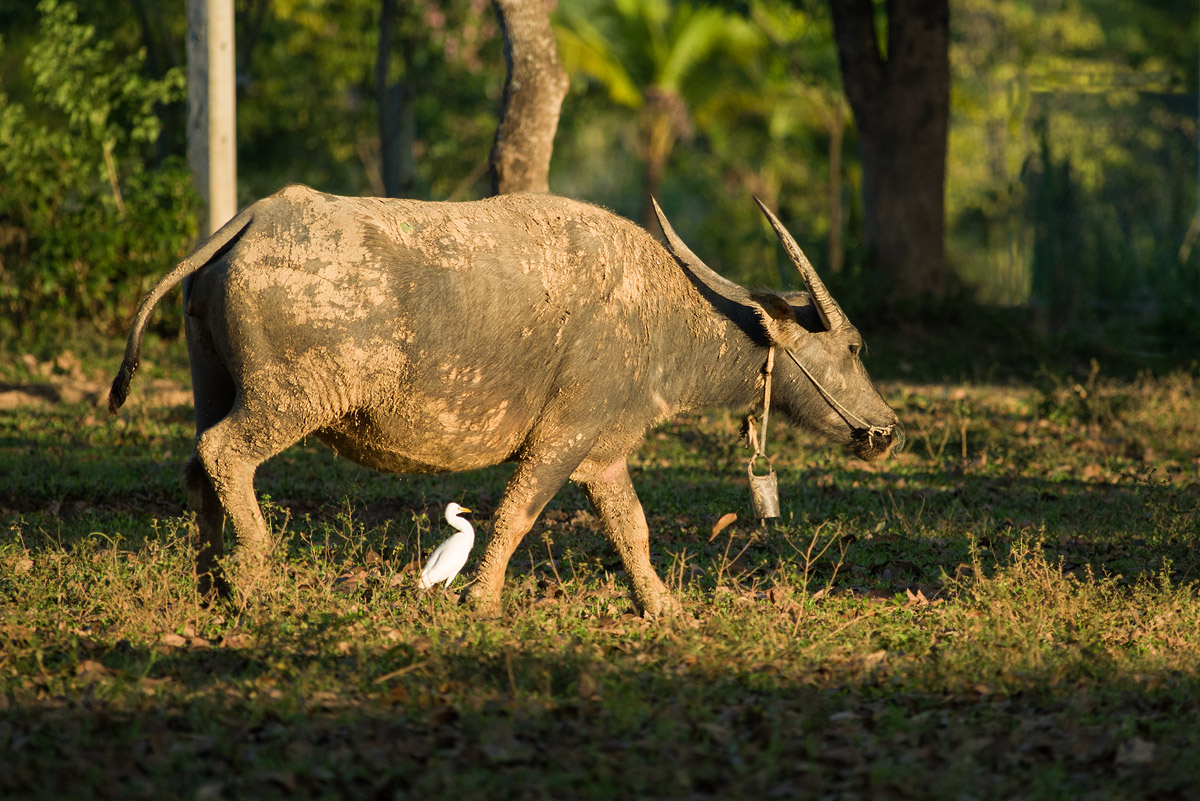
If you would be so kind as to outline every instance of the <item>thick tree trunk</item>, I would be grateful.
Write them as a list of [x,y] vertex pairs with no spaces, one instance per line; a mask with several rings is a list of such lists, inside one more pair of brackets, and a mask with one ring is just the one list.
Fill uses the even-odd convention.
[[829,149],[829,165],[830,175],[829,192],[830,214],[830,230],[828,243],[829,253],[829,268],[834,273],[840,273],[843,267],[844,255],[842,212],[842,158],[845,128],[843,108],[840,102],[836,102],[829,123],[830,144]]
[[549,22],[550,0],[492,0],[504,40],[504,49],[507,71],[502,110],[490,159],[494,195],[521,191],[549,192],[548,171],[562,102],[568,89],[568,77],[559,58],[555,39]]
[[391,197],[409,197],[413,192],[416,174],[416,166],[413,152],[416,136],[414,97],[411,81],[407,78],[396,84],[389,84],[389,67],[395,35],[397,9],[395,0],[382,0],[379,27],[379,39],[375,69],[376,96],[378,108],[378,124],[380,140],[380,167],[385,196]]
[[944,289],[946,271],[944,241],[944,188],[949,106],[949,0],[887,0],[886,59],[881,52],[875,28],[872,0],[830,0],[845,91],[857,122],[863,178],[864,226],[870,258],[897,297],[911,297],[927,293],[940,294]]

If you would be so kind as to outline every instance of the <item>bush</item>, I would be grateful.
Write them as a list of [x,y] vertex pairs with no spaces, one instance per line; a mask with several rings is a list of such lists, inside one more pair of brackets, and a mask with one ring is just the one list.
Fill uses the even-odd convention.
[[143,72],[144,53],[120,57],[110,41],[98,40],[94,28],[79,23],[74,5],[44,0],[38,6],[41,18],[37,38],[24,63],[32,82],[34,102],[28,107],[0,95],[0,190],[0,338],[27,341],[77,330],[80,322],[105,334],[123,330],[152,279],[181,257],[196,234],[195,210],[198,205],[185,164],[178,157],[154,166],[147,157],[161,130],[155,107],[177,101],[186,95],[183,71],[174,69],[161,80],[148,79]]

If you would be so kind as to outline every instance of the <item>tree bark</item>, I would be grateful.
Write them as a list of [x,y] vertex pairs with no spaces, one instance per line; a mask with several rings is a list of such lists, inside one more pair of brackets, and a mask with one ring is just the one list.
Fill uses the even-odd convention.
[[407,75],[404,80],[394,84],[389,83],[389,68],[395,36],[397,7],[396,0],[382,0],[379,25],[379,38],[375,68],[375,77],[380,143],[380,169],[385,195],[389,197],[407,197],[413,193],[416,175],[416,166],[413,152],[416,136],[413,84]]
[[503,95],[502,109],[490,159],[493,193],[500,194],[522,191],[549,192],[548,172],[561,106],[568,89],[568,77],[559,58],[556,43],[549,19],[552,0],[492,0],[503,37],[507,74]]
[[829,184],[830,228],[828,244],[829,252],[828,260],[831,272],[840,274],[844,263],[844,255],[842,213],[842,182],[841,177],[845,128],[843,108],[840,102],[835,102],[829,122],[830,143],[829,148],[829,162],[830,180]]
[[214,232],[237,213],[236,194],[236,107],[233,0],[188,0],[188,85],[189,103],[188,126],[188,160],[198,191],[205,204],[205,220],[201,227],[204,236]]
[[666,170],[667,162],[675,143],[676,136],[674,123],[669,112],[663,109],[663,105],[657,98],[647,97],[647,105],[643,109],[644,117],[641,121],[643,142],[641,155],[645,165],[641,215],[642,226],[648,231],[654,233],[660,230],[652,199],[660,196],[660,189]]
[[872,0],[830,0],[844,87],[857,124],[863,179],[864,225],[869,258],[897,298],[943,293],[945,287],[944,190],[949,108],[949,0],[886,0],[886,57],[877,38]]

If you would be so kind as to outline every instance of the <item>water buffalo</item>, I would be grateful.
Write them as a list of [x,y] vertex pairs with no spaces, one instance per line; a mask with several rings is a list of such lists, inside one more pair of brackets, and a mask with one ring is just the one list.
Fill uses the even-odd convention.
[[686,410],[717,405],[744,411],[762,407],[768,350],[776,351],[771,404],[788,418],[869,460],[886,455],[903,437],[896,416],[875,390],[858,356],[863,341],[780,222],[763,206],[809,291],[784,295],[745,289],[710,270],[681,242],[659,209],[669,251],[637,225],[596,206],[545,194],[512,194],[466,203],[339,197],[294,185],[249,206],[159,281],[144,299],[133,322],[123,362],[109,394],[113,413],[127,396],[149,314],[157,301],[182,280],[197,436],[185,473],[189,504],[196,514],[201,587],[220,587],[224,518],[232,520],[237,570],[264,567],[272,543],[252,487],[256,466],[311,433],[356,463],[399,473],[464,471],[515,461],[472,592],[472,600],[487,613],[497,612],[508,559],[547,503],[568,479],[581,483],[626,567],[638,607],[648,616],[672,612],[678,604],[651,567],[646,518],[631,482],[625,460],[652,427]]

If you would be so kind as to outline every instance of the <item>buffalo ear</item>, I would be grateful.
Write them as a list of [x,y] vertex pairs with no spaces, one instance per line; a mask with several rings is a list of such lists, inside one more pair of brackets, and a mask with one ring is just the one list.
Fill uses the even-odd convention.
[[782,344],[785,340],[784,332],[788,327],[798,325],[794,310],[784,298],[772,292],[756,291],[750,294],[750,300],[772,342]]
[[751,293],[750,298],[768,315],[775,320],[795,320],[794,313],[789,303],[781,296],[772,292],[756,291]]

